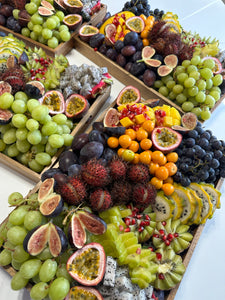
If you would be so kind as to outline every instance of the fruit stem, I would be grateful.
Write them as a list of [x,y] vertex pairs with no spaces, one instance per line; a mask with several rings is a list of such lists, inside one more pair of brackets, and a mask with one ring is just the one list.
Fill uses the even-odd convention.
[[79,206],[69,211],[67,215],[65,217],[62,223],[64,226],[66,225],[68,217],[77,212],[77,210],[79,210],[81,208],[82,204],[83,203],[79,204]]

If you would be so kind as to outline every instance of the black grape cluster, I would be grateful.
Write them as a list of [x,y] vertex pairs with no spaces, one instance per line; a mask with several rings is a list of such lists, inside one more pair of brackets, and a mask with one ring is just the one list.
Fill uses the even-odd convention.
[[132,1],[127,1],[122,9],[124,11],[129,11],[133,12],[136,16],[143,14],[147,17],[151,15],[152,15],[157,19],[161,19],[161,18],[164,13],[164,11],[157,8],[153,10],[151,10],[150,3],[149,5],[148,0],[130,0]]
[[213,134],[211,130],[205,130],[199,121],[195,129],[183,134],[183,138],[181,144],[176,150],[179,156],[177,163],[178,170],[174,177],[174,181],[178,182],[184,186],[188,186],[192,182],[203,182],[215,184],[219,178],[225,177],[225,142],[216,138]]

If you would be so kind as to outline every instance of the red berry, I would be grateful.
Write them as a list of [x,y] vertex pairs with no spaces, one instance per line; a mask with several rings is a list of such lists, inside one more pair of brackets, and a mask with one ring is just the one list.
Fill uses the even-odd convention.
[[159,232],[161,235],[164,235],[165,233],[163,229],[160,229]]
[[176,238],[180,235],[178,233],[174,233],[174,237]]
[[170,241],[169,240],[165,240],[165,243],[168,247],[170,245]]
[[156,258],[159,260],[161,260],[162,256],[162,254],[160,253],[156,253]]
[[166,278],[164,277],[163,273],[159,273],[158,276],[158,278],[163,280],[164,279]]
[[169,241],[172,241],[174,237],[172,233],[169,233],[167,237]]
[[166,241],[167,240],[167,236],[165,235],[163,235],[162,238],[163,241]]
[[162,225],[165,226],[166,225],[166,221],[162,221]]
[[153,237],[158,238],[159,238],[159,235],[157,234],[153,234]]
[[144,227],[140,226],[142,227],[139,227],[138,231],[141,232],[144,230]]
[[149,215],[145,215],[145,219],[150,221],[151,219]]
[[125,227],[124,232],[130,232],[130,228],[128,228],[130,227],[126,228]]
[[136,224],[136,220],[134,219],[132,219],[131,223],[132,225]]

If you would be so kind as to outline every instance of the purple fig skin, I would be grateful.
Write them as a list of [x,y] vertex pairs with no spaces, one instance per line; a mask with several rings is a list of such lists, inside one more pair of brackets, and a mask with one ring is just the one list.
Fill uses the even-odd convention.
[[[64,203],[62,197],[58,194],[52,194],[54,195],[50,195],[47,199],[42,202],[39,208],[39,209],[42,214],[43,215],[49,218],[55,217],[59,215],[62,212]],[[55,198],[55,201],[51,200],[54,198]],[[54,204],[54,208],[53,206]]]
[[[49,247],[50,253],[51,253],[53,257],[57,257],[61,254],[67,249],[68,245],[68,241],[66,236],[63,230],[59,227],[58,226],[51,223],[50,226],[49,231],[50,229],[49,239],[48,244],[49,242]],[[51,242],[51,235],[54,234],[55,234],[54,240],[55,242],[55,237],[57,236],[60,243],[61,244],[57,246],[61,246],[57,248],[55,247],[54,249],[54,245]]]
[[[49,224],[45,224],[36,227],[27,233],[27,234],[23,242],[23,246],[25,251],[30,254],[35,256],[36,255],[40,254],[44,249],[45,248],[48,241],[48,233],[49,227],[48,229]],[[32,240],[33,239],[35,238],[35,234],[38,234],[39,231],[43,230],[45,234],[42,236],[46,238],[41,240],[43,241],[39,241],[38,246],[40,247],[35,251],[33,250],[31,246]]]
[[87,211],[83,210],[84,211],[78,211],[78,216],[81,221],[86,229],[91,233],[95,235],[99,235],[102,234],[106,231],[107,227],[106,223],[100,218],[97,216]]

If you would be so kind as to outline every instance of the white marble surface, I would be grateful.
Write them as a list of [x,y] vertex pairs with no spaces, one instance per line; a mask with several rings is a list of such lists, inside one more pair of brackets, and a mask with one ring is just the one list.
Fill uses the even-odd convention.
[[[207,221],[202,234],[197,245],[178,291],[174,300],[220,300],[225,299],[225,287],[224,280],[225,258],[224,252],[225,244],[225,236],[224,232],[225,226],[225,183],[221,189],[222,195],[221,204],[221,209],[216,211],[213,218]],[[167,1],[153,1],[149,1],[152,8],[158,8],[167,11],[172,11],[177,13],[182,25],[186,30],[190,30],[198,32],[202,36],[210,36],[218,38],[221,45],[221,49],[225,48],[225,36],[224,32],[225,24],[225,4],[220,0],[215,1],[205,0],[201,0],[177,1],[173,0]],[[16,172],[5,166],[0,163],[0,197],[1,201],[0,216],[1,223],[12,209],[7,206],[7,198],[10,193],[14,191],[21,192],[24,196],[34,187],[34,183]],[[10,283],[10,277],[5,271],[0,268],[0,299],[21,300],[30,300],[29,294],[25,289],[17,292],[11,290]],[[224,119],[225,111],[225,101],[220,106],[214,113],[210,120],[205,123],[206,127],[211,129],[218,138],[225,140],[225,123]],[[107,0],[102,2],[107,5],[108,9],[112,14],[121,10],[124,2],[112,0]],[[93,64],[74,50],[68,56],[70,63],[80,64],[83,62]],[[105,106],[115,99],[123,85],[114,79],[111,96]]]

